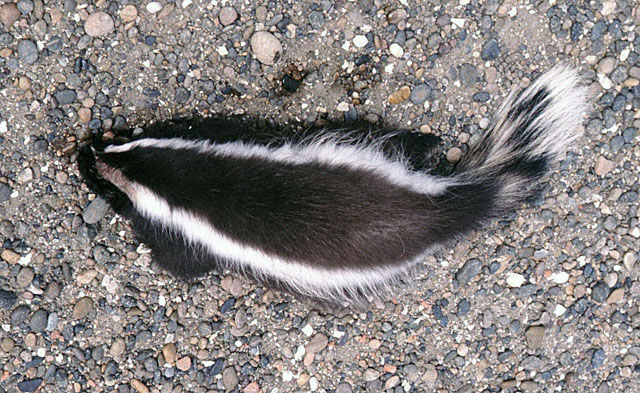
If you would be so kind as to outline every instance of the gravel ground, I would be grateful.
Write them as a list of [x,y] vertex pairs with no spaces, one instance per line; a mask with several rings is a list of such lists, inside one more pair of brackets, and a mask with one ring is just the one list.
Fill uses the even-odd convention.
[[[299,392],[439,392],[520,391],[639,392],[640,386],[639,180],[640,74],[640,6],[634,1],[399,0],[232,1],[22,0],[0,5],[0,392]],[[537,203],[427,260],[411,285],[396,295],[373,302],[368,311],[325,308],[232,276],[211,276],[190,285],[173,278],[155,268],[146,249],[135,241],[128,225],[83,186],[75,165],[77,145],[94,132],[139,126],[155,120],[193,114],[239,114],[299,124],[346,119],[364,119],[440,135],[447,160],[456,161],[477,138],[504,96],[518,83],[524,84],[562,59],[582,67],[595,95],[593,112],[585,124],[585,136],[550,179]]]

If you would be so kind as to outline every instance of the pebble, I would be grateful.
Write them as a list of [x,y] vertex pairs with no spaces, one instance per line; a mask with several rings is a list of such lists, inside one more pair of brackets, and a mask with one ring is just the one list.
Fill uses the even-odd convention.
[[1,289],[0,290],[0,309],[8,309],[12,307],[15,303],[17,299],[17,297],[14,292],[8,291]]
[[59,105],[66,105],[70,104],[74,102],[77,96],[77,94],[74,90],[68,89],[63,89],[56,92],[55,97]]
[[149,2],[146,7],[146,9],[149,13],[154,14],[160,12],[163,8],[162,4],[158,2]]
[[620,303],[623,301],[624,297],[624,288],[621,287],[616,289],[612,291],[606,300],[607,304],[615,304]]
[[257,382],[252,382],[246,386],[243,390],[243,393],[258,393],[262,390]]
[[341,382],[336,388],[335,393],[351,393],[353,392],[352,387],[348,382]]
[[182,371],[188,371],[191,367],[191,359],[188,355],[177,360],[176,365],[177,368]]
[[138,10],[135,5],[129,4],[125,6],[124,6],[120,12],[119,13],[120,17],[126,22],[130,22],[135,21],[138,15]]
[[489,101],[490,97],[490,94],[487,92],[476,92],[472,97],[472,99],[473,101],[483,103]]
[[525,335],[527,346],[532,349],[538,349],[542,347],[544,337],[545,333],[545,329],[544,326],[531,326],[525,331]]
[[410,100],[413,104],[418,105],[422,105],[427,99],[431,93],[431,89],[428,85],[424,84],[420,84],[411,89]]
[[447,161],[451,163],[455,163],[459,162],[462,157],[462,150],[457,147],[453,147],[447,151],[446,156]]
[[177,355],[177,349],[174,343],[168,343],[163,346],[162,351],[165,362],[171,365],[173,365],[175,362]]
[[320,11],[312,11],[309,15],[308,19],[311,26],[315,29],[320,29],[325,23],[325,18],[324,14]]
[[42,384],[44,379],[38,378],[34,379],[26,380],[19,382],[18,382],[17,386],[20,391],[23,392],[35,392]]
[[0,6],[0,21],[4,26],[5,30],[9,30],[15,23],[20,17],[20,12],[14,3],[7,3]]
[[48,316],[47,311],[42,309],[38,309],[32,316],[30,320],[29,325],[31,329],[34,333],[40,333],[44,331],[47,326],[47,322]]
[[599,348],[593,352],[591,360],[591,364],[594,369],[596,369],[603,365],[604,362],[606,357],[605,352],[603,349]]
[[316,353],[320,352],[328,345],[328,340],[327,336],[321,333],[318,333],[313,337],[305,347],[306,352]]
[[597,175],[602,176],[608,173],[614,169],[615,165],[614,163],[603,156],[599,156],[597,159],[594,170]]
[[17,49],[18,55],[22,60],[24,62],[28,64],[32,64],[36,62],[39,56],[38,49],[36,45],[33,41],[29,40],[21,40],[18,45]]
[[21,257],[20,254],[19,254],[12,250],[8,249],[5,249],[0,252],[0,258],[1,258],[10,264],[14,265],[18,263]]
[[606,57],[601,60],[597,63],[596,70],[601,73],[607,75],[611,73],[614,69],[617,61],[614,57]]
[[22,305],[17,307],[12,311],[10,318],[10,322],[12,326],[18,326],[18,325],[26,320],[30,313],[30,311],[29,307]]
[[520,274],[514,273],[508,273],[506,279],[507,284],[511,287],[514,288],[518,288],[522,286],[523,283],[524,285],[525,280],[524,276]]
[[141,393],[149,393],[149,390],[147,386],[139,380],[137,379],[130,379],[129,383],[133,389],[135,389],[136,392]]
[[227,26],[231,24],[237,19],[238,15],[236,11],[233,7],[229,6],[225,7],[223,7],[220,11],[218,17],[223,26]]
[[602,303],[606,301],[610,293],[610,289],[608,285],[603,281],[598,281],[591,291],[591,297],[595,302]]
[[488,61],[496,59],[500,55],[501,51],[500,47],[496,39],[493,38],[486,41],[481,51],[481,57],[483,61]]
[[558,272],[552,273],[549,279],[551,281],[558,284],[563,284],[567,282],[569,278],[569,274],[561,271],[562,272]]
[[482,266],[482,262],[477,259],[470,259],[459,269],[455,275],[456,280],[459,284],[463,285],[467,284],[472,281],[475,276],[481,272]]
[[0,182],[0,203],[7,202],[5,201],[9,200],[12,192],[12,188],[5,184]]
[[98,273],[95,269],[88,269],[77,274],[76,277],[76,281],[81,285],[86,285],[92,282],[93,279],[97,277]]
[[254,34],[251,38],[250,44],[254,56],[262,63],[268,65],[272,65],[279,60],[283,51],[281,43],[275,36],[268,32],[261,31]]
[[366,36],[364,35],[356,35],[352,40],[353,44],[358,48],[362,48],[366,46],[368,44],[368,40]]
[[378,370],[371,368],[367,368],[364,372],[363,376],[365,381],[369,382],[377,380],[380,376],[380,372]]
[[82,319],[86,317],[93,309],[94,303],[92,299],[88,297],[83,297],[77,301],[73,308],[72,313],[72,318],[77,320],[78,319]]
[[411,94],[411,90],[409,86],[403,86],[398,90],[394,92],[389,96],[388,101],[389,103],[393,105],[401,103],[409,99]]
[[224,387],[226,391],[231,391],[235,389],[238,384],[238,378],[235,369],[232,367],[228,367],[223,371],[222,375],[222,379]]
[[470,87],[474,85],[477,81],[479,76],[477,68],[473,65],[468,63],[464,63],[460,66],[459,73],[459,78],[462,85],[466,87]]
[[29,286],[32,282],[35,274],[34,273],[33,269],[27,266],[21,269],[16,278],[16,282],[21,288],[25,288]]
[[395,43],[392,43],[389,48],[391,55],[397,58],[401,58],[404,54],[404,50],[403,49],[399,44]]
[[104,216],[110,207],[108,203],[103,199],[97,196],[93,201],[89,203],[83,212],[82,215],[84,222],[88,224],[94,224],[100,221]]
[[83,123],[87,123],[91,120],[92,116],[92,110],[88,108],[83,107],[78,109],[77,114],[78,112],[78,119]]
[[87,34],[92,37],[100,37],[108,34],[113,31],[115,26],[112,17],[105,12],[99,11],[88,16],[85,22],[84,28],[86,33]]

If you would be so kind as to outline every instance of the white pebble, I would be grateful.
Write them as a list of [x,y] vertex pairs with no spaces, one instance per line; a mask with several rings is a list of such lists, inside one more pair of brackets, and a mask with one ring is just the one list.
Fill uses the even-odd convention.
[[287,382],[292,380],[293,378],[293,373],[289,370],[285,370],[284,372],[283,370],[282,378],[284,382]]
[[397,43],[393,43],[389,48],[389,49],[391,53],[394,57],[400,58],[404,55],[404,51],[402,47],[398,44]]
[[451,21],[453,25],[459,28],[463,28],[466,21],[466,19],[460,18],[451,18]]
[[358,48],[362,48],[365,47],[368,43],[368,39],[363,35],[356,35],[352,40],[354,45]]
[[336,110],[342,112],[347,112],[349,109],[349,107],[348,103],[344,102],[341,102],[337,105]]
[[516,288],[521,286],[525,281],[525,279],[523,275],[515,273],[509,273],[507,276],[506,281],[509,286],[512,287]]
[[612,88],[613,87],[613,83],[610,78],[603,74],[597,74],[598,80],[603,89],[607,90]]
[[562,272],[557,272],[552,274],[549,278],[552,282],[559,284],[562,284],[567,282],[569,278],[569,274],[565,272],[561,271]]
[[162,10],[163,6],[158,2],[151,2],[147,4],[146,8],[149,13],[154,14]]
[[8,129],[7,124],[8,123],[4,120],[0,121],[0,133],[6,133]]
[[314,391],[318,389],[318,381],[316,377],[311,377],[309,381],[309,387],[310,391]]
[[301,329],[304,334],[308,337],[312,335],[313,333],[313,328],[308,324]]
[[562,315],[566,312],[566,308],[563,306],[559,304],[555,306],[554,313],[556,316],[560,316]]

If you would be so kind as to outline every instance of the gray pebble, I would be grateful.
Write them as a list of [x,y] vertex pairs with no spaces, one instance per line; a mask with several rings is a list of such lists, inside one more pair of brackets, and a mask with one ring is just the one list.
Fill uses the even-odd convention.
[[26,380],[22,381],[17,384],[18,389],[22,392],[35,392],[40,386],[43,382],[43,379],[39,378],[35,378],[37,379]]
[[11,307],[16,303],[17,297],[14,292],[8,291],[7,291],[0,289],[0,309],[7,309]]
[[90,224],[96,223],[101,220],[109,209],[109,205],[106,201],[99,197],[97,197],[86,207],[82,214],[83,219],[85,223]]
[[594,369],[601,367],[605,360],[605,353],[603,349],[599,348],[593,352],[591,360],[591,364]]
[[56,92],[55,97],[59,105],[67,105],[73,103],[75,100],[77,95],[75,91],[70,89],[63,89]]
[[455,277],[459,284],[463,285],[471,282],[476,275],[479,274],[482,268],[482,263],[477,259],[470,259],[461,267],[455,275]]
[[314,11],[310,13],[308,18],[310,23],[313,28],[318,29],[322,27],[325,23],[325,19],[324,14],[320,11]]
[[418,105],[422,105],[426,101],[428,97],[431,92],[431,88],[425,84],[420,84],[411,89],[410,99],[412,103]]
[[12,192],[12,190],[9,186],[5,184],[0,182],[0,203],[2,203],[10,199],[10,196]]
[[40,333],[44,331],[47,325],[47,317],[48,319],[47,311],[43,309],[38,309],[32,316],[30,320],[29,325],[32,331],[36,333]]
[[351,393],[353,392],[352,387],[348,382],[341,382],[337,387],[335,391],[335,393]]
[[609,286],[603,281],[600,281],[592,288],[591,297],[595,302],[601,303],[605,302],[609,294],[610,290]]
[[250,42],[252,51],[255,57],[263,64],[272,65],[279,60],[280,57],[283,50],[282,46],[278,39],[269,32],[262,31],[254,34],[252,37]]
[[223,7],[220,12],[218,16],[218,18],[223,25],[226,26],[231,24],[236,20],[238,15],[236,11],[233,7],[227,6],[229,7]]
[[616,218],[612,216],[608,216],[604,221],[603,226],[607,231],[611,232],[615,231],[616,228],[618,224],[618,222]]
[[16,326],[25,321],[30,313],[30,311],[29,307],[22,305],[17,307],[16,307],[11,314],[10,318],[10,322],[12,326]]
[[475,93],[472,98],[474,102],[479,102],[483,103],[489,101],[490,97],[490,94],[487,92],[477,92],[479,93]]
[[466,87],[470,87],[474,85],[478,78],[478,73],[477,68],[473,65],[468,63],[464,63],[460,66],[459,73],[459,78],[462,85]]
[[494,60],[500,55],[501,51],[500,47],[497,41],[493,38],[486,41],[481,51],[481,58],[485,61]]
[[175,94],[175,98],[178,103],[182,104],[186,103],[190,96],[190,93],[186,88],[182,87],[178,87]]
[[33,41],[29,40],[21,40],[18,45],[17,52],[18,50],[18,55],[24,62],[28,64],[32,64],[36,62],[38,58],[38,49],[36,45]]

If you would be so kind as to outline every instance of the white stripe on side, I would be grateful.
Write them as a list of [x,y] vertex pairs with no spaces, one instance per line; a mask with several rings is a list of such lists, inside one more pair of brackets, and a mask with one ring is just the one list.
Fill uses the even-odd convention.
[[148,188],[135,182],[130,182],[129,195],[138,211],[149,219],[162,224],[165,228],[179,231],[191,245],[201,245],[211,254],[223,258],[240,270],[249,267],[266,277],[275,278],[287,283],[298,292],[320,298],[330,298],[349,301],[349,293],[355,298],[361,289],[367,293],[378,292],[380,288],[387,287],[410,266],[421,260],[423,256],[399,265],[388,267],[379,267],[368,269],[320,269],[295,261],[282,259],[251,246],[235,241],[219,231],[206,220],[187,210],[170,206],[167,201]]
[[333,168],[345,167],[355,170],[363,170],[377,174],[393,185],[405,188],[417,193],[434,196],[442,194],[448,187],[454,184],[454,180],[434,176],[424,173],[412,171],[402,159],[390,159],[373,146],[338,143],[333,136],[328,137],[301,144],[287,144],[276,148],[267,146],[248,144],[241,142],[234,142],[219,144],[214,144],[204,140],[187,140],[179,138],[158,139],[152,138],[145,138],[124,144],[108,146],[105,150],[106,153],[116,153],[129,151],[137,147],[148,147],[195,151],[202,154],[213,154],[218,156],[245,159],[255,158],[273,162],[292,164],[306,164],[317,163]]

